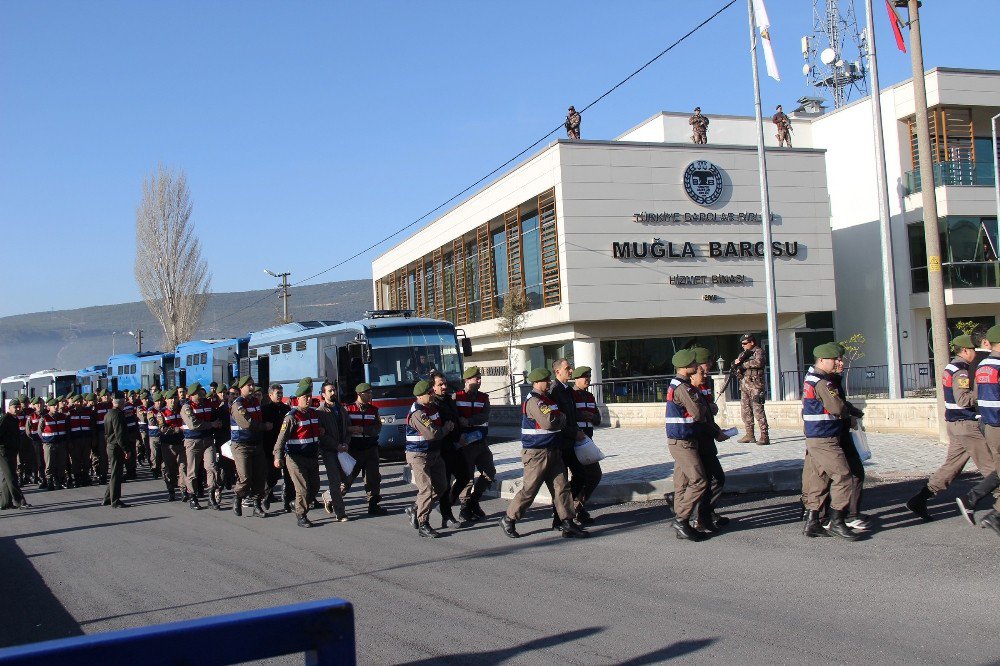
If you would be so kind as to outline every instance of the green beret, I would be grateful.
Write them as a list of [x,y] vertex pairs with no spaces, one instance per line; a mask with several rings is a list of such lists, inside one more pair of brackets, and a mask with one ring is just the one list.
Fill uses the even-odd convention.
[[431,391],[432,383],[426,380],[422,380],[417,382],[413,390],[413,394],[415,397],[427,394]]
[[952,347],[957,351],[961,349],[975,349],[975,344],[969,335],[960,335],[953,339],[951,342]]
[[150,394],[148,390],[144,389],[139,392],[140,397],[148,397]]
[[37,405],[40,401],[41,400],[37,397],[35,397],[31,399],[29,403],[31,405]]
[[530,372],[527,378],[530,383],[534,383],[544,381],[548,381],[551,377],[551,372],[545,368],[538,368]]
[[193,382],[186,387],[187,394],[193,394],[201,390],[202,386],[199,382]]
[[247,385],[247,384],[252,382],[252,378],[248,375],[239,378],[234,384],[236,388],[240,389]]
[[74,395],[71,401],[74,403],[81,403],[82,401],[82,396],[78,395]]
[[672,363],[675,368],[685,368],[696,364],[696,352],[692,349],[681,349],[674,354],[672,358]]
[[470,379],[481,375],[479,367],[475,365],[471,365],[465,370],[463,374],[463,379]]
[[176,389],[172,388],[162,393],[163,399],[171,399],[175,397],[177,393]]
[[76,396],[75,392],[71,392],[67,394],[66,394],[65,398],[68,400],[71,400],[75,398]]
[[994,325],[987,330],[985,334],[986,339],[992,344],[1000,343],[1000,325]]
[[313,379],[310,377],[303,377],[299,382],[299,386],[302,386],[307,385],[311,387],[313,383]]
[[308,386],[300,384],[297,388],[294,394],[296,398],[303,396],[311,396],[312,389],[311,385]]
[[843,348],[838,344],[834,342],[828,342],[815,347],[813,351],[814,358],[819,359],[833,359],[840,358],[843,354]]
[[572,374],[572,379],[576,379],[587,376],[590,376],[592,372],[591,368],[587,366],[579,366],[575,368]]
[[46,405],[51,406],[55,406],[57,405],[59,401],[54,398],[51,398],[46,401]]
[[711,351],[704,347],[696,347],[692,349],[695,353],[696,359],[696,363],[700,364],[712,362],[712,356]]
[[154,402],[159,401],[163,399],[163,394],[160,392],[154,392],[151,396],[151,397]]
[[355,389],[356,393],[361,393],[373,390],[372,387],[369,383],[359,383]]
[[19,402],[23,404],[28,403],[28,398],[26,395],[22,394],[19,397]]
[[228,387],[226,384],[222,384],[218,386],[217,385],[216,392],[224,392],[228,391]]

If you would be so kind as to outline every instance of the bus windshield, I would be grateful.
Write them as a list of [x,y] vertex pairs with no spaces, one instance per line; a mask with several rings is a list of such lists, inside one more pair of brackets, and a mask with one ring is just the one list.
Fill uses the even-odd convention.
[[382,397],[411,395],[413,384],[422,379],[428,379],[432,370],[441,371],[453,386],[461,383],[461,359],[454,330],[441,327],[400,327],[388,329],[374,329],[367,332],[372,351],[372,361],[367,365],[369,382],[375,390],[373,397]]
[[55,382],[55,395],[59,395],[63,396],[67,395],[75,390],[75,384],[76,376],[66,376],[64,377],[56,377]]

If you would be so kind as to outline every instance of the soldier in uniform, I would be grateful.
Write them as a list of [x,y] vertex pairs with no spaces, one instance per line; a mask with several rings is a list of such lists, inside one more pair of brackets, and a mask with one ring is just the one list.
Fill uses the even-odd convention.
[[213,436],[213,429],[218,428],[220,423],[212,420],[212,408],[203,400],[200,383],[194,382],[186,388],[190,400],[181,407],[180,412],[183,425],[183,432],[188,476],[187,483],[191,496],[189,502],[190,508],[197,510],[201,508],[197,498],[197,490],[199,486],[199,475],[202,470],[206,475],[206,488],[209,504],[217,510],[221,510],[220,498],[221,490],[217,482]]
[[776,127],[777,133],[776,138],[780,147],[787,145],[787,147],[792,147],[791,138],[791,122],[788,116],[783,113],[781,104],[776,107],[776,112],[772,117],[772,121]]
[[416,383],[413,390],[415,400],[407,416],[405,428],[406,439],[405,450],[406,461],[411,468],[413,482],[417,489],[416,501],[405,509],[411,525],[417,530],[421,537],[437,538],[438,534],[430,524],[429,519],[435,501],[449,491],[445,465],[441,457],[441,440],[453,431],[455,422],[443,422],[432,395],[433,386],[430,381],[422,380]]
[[242,501],[249,496],[253,501],[253,517],[266,517],[266,513],[262,505],[266,490],[266,481],[269,455],[265,454],[261,437],[262,432],[271,428],[271,424],[263,422],[260,406],[253,394],[255,387],[249,375],[239,378],[235,385],[241,393],[232,403],[230,410],[231,448],[237,472],[237,482],[234,490],[233,511],[238,516],[242,516]]
[[295,510],[298,526],[308,528],[313,526],[307,515],[318,490],[320,482],[319,457],[320,437],[323,431],[316,410],[310,407],[310,401],[312,389],[312,378],[303,378],[295,392],[296,406],[285,415],[280,428],[273,452],[275,468],[287,468],[289,477],[295,489]]
[[135,391],[129,391],[122,402],[121,409],[126,420],[127,428],[127,436],[124,446],[127,454],[124,459],[125,461],[125,480],[135,480],[137,477],[137,445],[139,434],[137,411],[134,403],[135,397]]
[[370,515],[385,515],[389,512],[380,506],[381,496],[380,492],[381,480],[379,461],[378,441],[382,426],[378,408],[371,403],[372,387],[367,383],[360,383],[355,389],[357,396],[356,401],[346,407],[350,420],[349,430],[351,435],[349,446],[349,454],[357,461],[354,469],[345,479],[343,485],[343,496],[347,493],[359,474],[364,474],[364,483]]
[[26,431],[27,422],[31,412],[27,396],[22,394],[19,398],[17,405],[17,421],[19,446],[20,476],[20,486],[24,487],[29,483],[38,483],[38,468],[33,444],[30,437]]
[[67,459],[66,450],[68,419],[66,415],[58,410],[60,401],[55,398],[51,398],[46,402],[47,412],[42,415],[38,422],[38,434],[42,442],[46,466],[46,475],[48,479],[48,491],[65,488],[66,463]]
[[694,115],[689,118],[689,123],[692,129],[692,141],[696,144],[707,144],[707,129],[709,125],[709,120],[706,116],[702,115],[700,106],[694,109]]
[[[991,348],[991,352],[989,356],[981,360],[975,374],[977,396],[988,448],[993,458],[994,472],[984,475],[984,479],[965,496],[957,499],[960,511],[969,522],[975,524],[975,511],[979,502],[990,494],[995,492],[1000,484],[998,473],[1000,469],[1000,326],[993,326],[985,333],[984,338]],[[1000,534],[1000,495],[998,495],[992,510],[980,520],[980,524],[991,529]]]
[[163,463],[163,478],[168,491],[168,501],[176,501],[175,491],[178,487],[182,492],[181,502],[189,502],[195,495],[188,483],[188,467],[183,432],[184,428],[177,397],[177,389],[171,389],[162,395],[166,404],[158,409],[157,415],[161,448],[160,456]]
[[699,366],[700,385],[695,386],[703,402],[706,419],[697,434],[699,456],[707,478],[708,487],[694,513],[694,519],[691,523],[692,527],[701,532],[713,533],[728,523],[729,519],[716,513],[716,508],[722,495],[725,484],[725,474],[718,457],[717,442],[729,439],[714,420],[719,410],[715,400],[714,389],[710,375],[713,364],[712,356],[709,350],[703,347],[695,347],[696,362]]
[[[574,382],[573,394],[578,428],[585,436],[593,438],[594,427],[601,424],[601,416],[597,407],[596,398],[589,390],[593,370],[587,366],[579,366],[573,370],[571,377]],[[603,474],[599,461],[581,467],[586,471],[581,475],[574,474],[571,480],[571,492],[573,496],[576,519],[580,524],[592,524],[594,520],[584,506],[599,484]]]
[[695,384],[701,385],[702,377],[695,351],[691,349],[683,349],[673,354],[672,361],[677,375],[671,380],[667,391],[665,420],[668,449],[674,461],[674,508],[675,518],[673,525],[678,539],[700,541],[700,533],[692,528],[690,521],[708,488],[706,475],[699,453],[698,437],[707,422],[707,412]]
[[149,452],[148,429],[146,419],[146,409],[148,405],[148,400],[149,394],[145,389],[139,392],[135,405],[135,410],[137,425],[137,452],[136,459],[137,463],[148,463],[150,459]]
[[[740,376],[741,404],[741,413],[746,435],[737,441],[741,443],[755,443],[762,446],[769,444],[768,426],[764,406],[765,397],[764,376],[765,356],[763,351],[752,334],[745,334],[740,338],[743,351],[734,362],[737,372]],[[761,435],[759,441],[754,434],[754,420]]]
[[[278,432],[285,417],[291,408],[283,402],[283,389],[280,384],[274,383],[269,386],[267,401],[263,401],[262,408],[263,421],[272,426],[270,430],[265,430],[262,435],[265,450],[273,452],[277,438]],[[284,513],[291,513],[294,494],[291,479],[287,475],[287,469],[270,466],[267,482],[268,490],[263,503],[265,510],[269,510],[271,502],[277,499],[272,497],[278,480],[284,479],[282,495]]]
[[29,404],[30,410],[26,415],[25,422],[25,433],[31,441],[35,456],[39,489],[47,488],[46,467],[43,444],[38,431],[39,424],[42,414],[45,410],[45,404],[40,398],[36,397],[31,399]]
[[30,508],[17,484],[15,475],[16,463],[22,440],[22,431],[18,430],[19,407],[21,403],[17,400],[13,400],[8,404],[6,412],[0,415],[0,509],[6,509],[11,508],[24,509]]
[[[492,453],[488,443],[488,429],[491,409],[489,395],[480,391],[482,376],[478,366],[471,366],[463,372],[464,389],[455,394],[455,404],[459,412],[460,444],[459,452],[465,463],[465,484],[456,483],[452,489],[452,503],[459,501],[462,506],[460,518],[466,521],[475,521],[487,517],[479,503],[480,498],[496,477],[496,470]],[[477,479],[475,475],[477,468],[480,473]]]
[[[843,355],[840,346],[831,342],[814,347],[815,362],[803,385],[802,412],[808,460],[808,464],[804,464],[802,485],[806,510],[806,521],[803,532],[808,537],[834,535],[853,542],[860,536],[844,522],[849,509],[854,483],[851,469],[841,444],[841,434],[847,409],[833,376],[837,360]],[[827,526],[821,523],[819,515],[828,494],[830,506]]]
[[[945,462],[929,479],[919,492],[908,500],[907,508],[927,522],[932,519],[926,508],[927,500],[947,488],[961,472],[971,457],[982,475],[986,478],[997,470],[985,436],[979,430],[976,411],[976,392],[969,374],[969,366],[975,359],[975,344],[968,335],[960,335],[950,342],[956,354],[944,369],[941,377],[944,389],[946,429],[949,441]],[[980,365],[982,373],[977,370],[976,381],[987,395],[979,398],[988,402],[992,401],[988,386],[997,367],[987,357]],[[1000,327],[994,327],[991,339],[996,338],[1000,343]],[[984,423],[989,424],[993,413],[988,411],[984,418]],[[970,518],[969,514],[963,511],[966,518]]]
[[575,110],[574,106],[570,106],[564,124],[568,138],[577,140],[581,138],[580,130],[582,117],[580,113]]
[[516,530],[516,524],[531,505],[543,483],[549,482],[553,485],[552,502],[560,522],[560,527],[563,537],[588,537],[589,533],[574,522],[573,502],[566,471],[560,450],[562,433],[567,417],[549,393],[552,382],[550,370],[539,368],[532,371],[527,378],[532,385],[532,390],[522,404],[522,425],[521,429],[522,461],[524,468],[523,485],[515,494],[499,522],[502,531],[510,538],[517,538],[521,536]]
[[[164,405],[163,395],[161,391],[154,391],[146,402],[145,413],[147,440],[149,451],[149,457],[153,478],[159,479],[161,475],[162,458],[161,453],[162,444],[159,411]],[[168,484],[168,491],[172,487]]]
[[105,416],[105,438],[110,469],[109,481],[102,505],[114,508],[125,508],[129,506],[121,500],[121,488],[123,480],[123,469],[124,463],[130,455],[134,455],[129,446],[129,442],[134,441],[133,436],[129,431],[127,420],[122,408],[126,402],[120,394],[116,393],[113,397],[110,409]]
[[349,519],[347,515],[342,493],[342,472],[338,456],[342,452],[348,451],[351,435],[349,431],[350,417],[338,399],[335,384],[327,379],[321,386],[321,401],[315,411],[319,419],[320,426],[323,431],[320,437],[320,448],[329,488],[323,493],[324,510],[329,514],[335,514],[338,522],[347,522]]
[[72,398],[72,405],[68,414],[69,422],[69,430],[68,449],[70,460],[70,467],[74,485],[79,488],[90,484],[88,468],[93,437],[92,428],[92,413],[83,403],[82,396],[77,395]]

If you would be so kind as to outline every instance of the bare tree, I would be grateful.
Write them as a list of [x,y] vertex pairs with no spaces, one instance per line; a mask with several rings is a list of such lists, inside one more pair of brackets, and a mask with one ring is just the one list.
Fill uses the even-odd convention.
[[174,349],[179,343],[190,339],[198,326],[210,292],[211,278],[206,262],[201,258],[200,240],[194,235],[194,226],[190,221],[192,209],[184,171],[174,173],[160,165],[143,183],[142,199],[136,211],[136,254],[134,272],[142,296],[152,314],[162,325],[166,349]]
[[526,294],[523,290],[508,292],[505,298],[500,317],[497,322],[497,334],[501,339],[505,339],[507,343],[507,350],[508,370],[510,379],[512,402],[516,404],[516,396],[514,386],[512,355],[513,345],[522,338],[527,313],[530,305]]

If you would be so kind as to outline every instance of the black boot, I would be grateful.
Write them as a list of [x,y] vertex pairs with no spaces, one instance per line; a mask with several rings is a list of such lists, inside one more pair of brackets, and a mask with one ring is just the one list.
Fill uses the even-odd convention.
[[172,488],[168,488],[168,502],[172,502],[176,501],[176,491]]
[[471,507],[470,508],[471,510],[478,519],[482,520],[487,518],[486,512],[481,508],[478,497],[473,496],[470,500]]
[[518,538],[521,536],[516,530],[515,521],[507,517],[506,514],[502,514],[499,524],[504,534],[510,538]]
[[418,532],[421,537],[430,538],[438,538],[439,534],[432,527],[429,522],[423,522],[418,527]]
[[446,529],[450,527],[459,527],[461,524],[455,517],[451,507],[442,505],[440,508],[442,519],[442,529]]
[[190,496],[189,501],[189,505],[192,510],[199,510],[202,508],[196,496]]
[[369,502],[368,509],[368,514],[371,515],[379,515],[377,516],[386,515],[390,512],[382,507],[376,502]]
[[263,518],[268,517],[262,505],[261,500],[258,499],[254,504],[253,515],[255,517]]
[[807,537],[813,538],[818,537],[826,537],[830,536],[823,527],[820,520],[818,511],[814,511],[806,510],[805,523],[803,529],[803,534]]
[[928,513],[926,504],[928,499],[934,495],[926,485],[921,488],[919,492],[907,501],[906,506],[909,510],[921,518],[925,521],[929,521],[933,520],[932,516]]
[[557,514],[553,514],[551,530],[556,531],[561,531],[562,525],[562,521]]
[[408,517],[408,520],[410,524],[414,529],[418,529],[417,514],[417,508],[415,503],[406,507],[405,512]]
[[585,508],[581,507],[576,511],[576,519],[580,524],[585,525],[589,525],[594,523],[594,519]]
[[222,511],[222,508],[220,500],[221,498],[221,489],[213,489],[208,495],[209,504],[218,511]]
[[310,520],[304,515],[297,517],[297,526],[305,528],[311,528],[312,524]]
[[565,520],[561,522],[560,529],[564,538],[587,538],[591,534],[571,520]]
[[980,526],[984,528],[990,528],[1000,536],[1000,514],[992,510],[980,520]]
[[[240,498],[236,495],[233,502],[233,513],[238,516],[242,517],[243,513],[242,508],[242,502]],[[212,498],[214,501],[214,494]]]
[[956,499],[959,509],[963,516],[971,524],[975,525],[975,518],[974,514],[977,506],[980,501],[994,491],[1000,484],[1000,475],[995,471],[985,477],[964,496]]
[[467,522],[474,522],[478,520],[478,516],[472,511],[471,506],[471,499],[463,505],[461,511],[460,509],[459,517],[462,521]]
[[687,520],[678,518],[673,521],[673,528],[675,529],[677,538],[685,540],[697,541],[701,540],[699,533],[692,528]]
[[837,536],[850,541],[855,541],[861,536],[845,524],[843,510],[835,510],[831,508],[829,512],[830,516],[830,521],[825,530],[831,535]]

